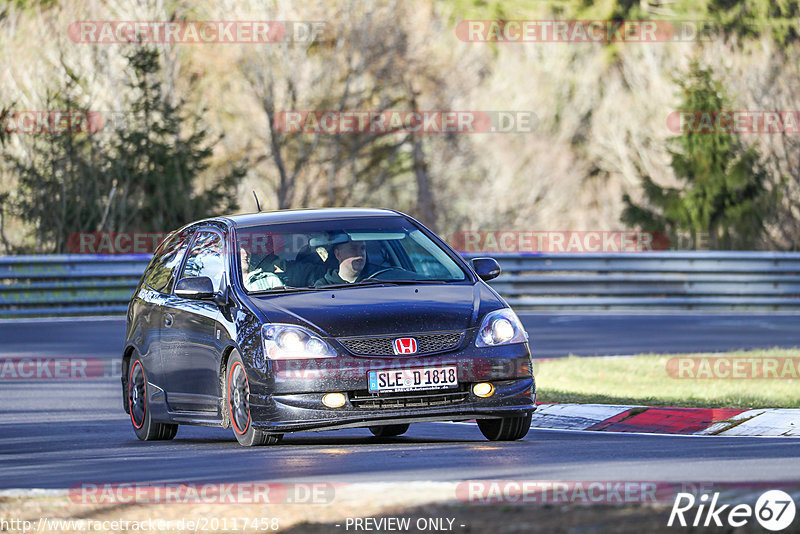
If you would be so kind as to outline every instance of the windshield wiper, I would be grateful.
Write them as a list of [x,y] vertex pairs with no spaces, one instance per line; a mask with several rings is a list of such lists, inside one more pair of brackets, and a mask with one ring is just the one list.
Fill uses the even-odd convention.
[[365,280],[357,282],[333,284],[316,287],[312,289],[322,290],[344,288],[355,287],[359,287],[379,285],[396,285],[395,281],[385,280]]
[[432,284],[437,284],[453,282],[452,280],[434,280],[430,279],[422,280],[403,279],[397,280],[388,280],[371,279],[350,283],[333,284],[322,286],[297,287],[291,286],[282,286],[269,289],[249,292],[252,295],[264,295],[278,293],[308,291],[314,291],[357,287],[378,286],[396,286],[403,285]]
[[357,282],[340,284],[334,284],[318,287],[314,289],[330,289],[350,287],[358,287],[380,285],[388,285],[392,286],[405,285],[430,284],[438,284],[451,282],[447,280],[433,280],[429,279],[421,280],[404,279],[392,280],[370,279]]
[[263,290],[253,291],[249,291],[249,295],[267,295],[272,294],[293,292],[314,291],[354,287],[360,287],[378,285],[393,285],[393,281],[366,280],[359,282],[327,285],[323,286],[309,286],[305,287],[283,286]]
[[384,282],[394,283],[392,284],[401,285],[428,284],[436,284],[453,282],[453,280],[431,279],[414,280],[412,279],[400,279],[398,280],[387,280]]
[[314,287],[305,287],[283,286],[279,286],[273,288],[262,290],[249,291],[248,294],[253,295],[263,295],[276,293],[293,292],[305,291],[319,289]]

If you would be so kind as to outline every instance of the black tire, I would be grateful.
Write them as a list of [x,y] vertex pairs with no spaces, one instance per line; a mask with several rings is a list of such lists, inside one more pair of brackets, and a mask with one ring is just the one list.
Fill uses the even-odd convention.
[[491,441],[511,441],[518,440],[526,436],[530,428],[532,419],[532,414],[530,413],[524,416],[512,417],[493,419],[477,419],[479,429],[486,438]]
[[144,366],[138,355],[132,361],[129,367],[127,397],[128,409],[135,434],[141,441],[171,440],[176,436],[179,424],[160,423],[152,421],[147,396],[147,381]]
[[256,429],[252,426],[249,404],[249,383],[242,359],[238,351],[234,350],[229,357],[225,376],[226,376],[224,392],[224,405],[228,412],[228,417],[235,436],[241,446],[254,446],[273,445],[279,443],[284,434],[270,434]]
[[370,425],[369,429],[372,434],[377,437],[392,437],[401,435],[405,433],[409,428],[410,424],[397,424],[393,425],[371,426]]

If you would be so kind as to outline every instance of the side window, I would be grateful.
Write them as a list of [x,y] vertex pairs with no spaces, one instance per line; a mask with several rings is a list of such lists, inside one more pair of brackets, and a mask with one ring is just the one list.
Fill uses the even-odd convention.
[[158,292],[167,294],[171,292],[177,272],[190,241],[193,231],[189,230],[185,230],[179,233],[176,233],[168,237],[166,242],[159,248],[155,256],[151,262],[146,273],[144,281],[146,285]]
[[219,291],[221,286],[222,279],[225,272],[225,258],[223,252],[223,241],[221,236],[217,232],[200,231],[196,236],[188,255],[181,278],[185,277],[200,276],[206,276],[211,279],[214,286],[214,291]]

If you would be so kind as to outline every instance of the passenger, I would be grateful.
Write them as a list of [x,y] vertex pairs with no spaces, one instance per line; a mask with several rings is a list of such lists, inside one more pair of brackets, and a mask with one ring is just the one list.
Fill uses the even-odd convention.
[[245,288],[249,291],[262,291],[284,286],[284,283],[276,273],[283,271],[277,262],[281,259],[272,253],[273,258],[266,258],[260,263],[268,265],[267,269],[258,268],[254,271],[250,271],[249,255],[245,247],[240,247],[242,275]]
[[[308,245],[304,245],[297,254],[295,260],[286,262],[286,274],[282,277],[286,285],[292,287],[313,287],[316,281],[321,277],[325,275],[329,267],[326,263],[328,256],[327,250],[322,246],[313,248]],[[335,261],[331,261],[332,264],[338,265]]]
[[318,287],[336,284],[353,283],[364,279],[368,275],[366,245],[365,241],[349,241],[334,246],[333,253],[339,263],[338,268],[331,269],[321,278],[316,281],[314,285]]

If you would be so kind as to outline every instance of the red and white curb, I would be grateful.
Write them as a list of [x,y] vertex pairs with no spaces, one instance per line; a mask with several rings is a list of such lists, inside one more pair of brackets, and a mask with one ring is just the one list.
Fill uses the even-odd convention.
[[800,436],[800,409],[757,409],[683,408],[586,404],[540,404],[533,415],[532,427],[537,428],[615,432],[629,432],[686,435],[763,436]]

